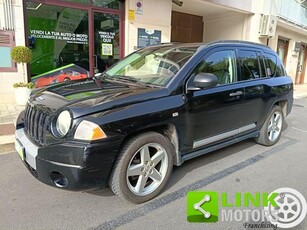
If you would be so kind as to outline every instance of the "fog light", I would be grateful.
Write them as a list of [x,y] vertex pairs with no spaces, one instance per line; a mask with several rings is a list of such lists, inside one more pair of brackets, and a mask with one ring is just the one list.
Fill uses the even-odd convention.
[[56,173],[55,171],[50,174],[50,177],[52,181],[56,186],[60,188],[64,188],[68,186],[68,181],[67,177],[63,176],[61,173],[57,172]]

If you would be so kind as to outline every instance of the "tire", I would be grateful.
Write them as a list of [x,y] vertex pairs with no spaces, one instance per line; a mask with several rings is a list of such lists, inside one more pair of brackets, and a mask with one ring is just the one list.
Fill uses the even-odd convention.
[[70,78],[66,77],[65,79],[64,77],[64,83],[66,81],[70,81]]
[[279,140],[281,136],[283,125],[284,118],[282,110],[280,106],[275,105],[272,109],[260,131],[260,135],[254,140],[258,143],[265,146],[271,146],[276,144]]
[[134,203],[142,203],[152,199],[160,193],[169,179],[173,166],[173,160],[174,156],[173,152],[173,148],[169,140],[159,133],[153,132],[148,132],[136,136],[126,142],[122,148],[109,179],[109,186],[115,194],[124,200]]

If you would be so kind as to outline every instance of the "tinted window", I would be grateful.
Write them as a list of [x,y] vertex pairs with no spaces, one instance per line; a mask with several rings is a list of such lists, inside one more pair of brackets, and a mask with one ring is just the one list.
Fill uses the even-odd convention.
[[235,55],[234,51],[230,50],[224,50],[222,51],[218,51],[214,53],[209,56],[198,66],[194,72],[194,74],[197,74],[202,72],[205,73],[210,73],[215,75],[218,79],[218,84],[226,84],[231,83],[235,81],[235,67],[234,69],[235,64],[234,59],[235,61]]
[[238,56],[240,72],[238,81],[239,80],[240,81],[255,79],[263,77],[265,77],[265,74],[261,71],[259,59],[257,53],[254,51],[240,51]]
[[285,76],[286,74],[286,72],[281,61],[278,59],[277,60],[276,75],[274,76],[278,77],[281,76]]
[[267,74],[269,77],[273,77],[275,74],[276,69],[276,65],[277,59],[275,55],[266,53],[264,55],[265,59]]

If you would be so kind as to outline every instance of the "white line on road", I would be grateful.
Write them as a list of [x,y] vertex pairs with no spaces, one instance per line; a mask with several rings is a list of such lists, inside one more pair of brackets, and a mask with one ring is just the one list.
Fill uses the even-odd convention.
[[306,130],[298,129],[300,128],[291,127],[294,129],[302,132],[307,133],[307,131]]

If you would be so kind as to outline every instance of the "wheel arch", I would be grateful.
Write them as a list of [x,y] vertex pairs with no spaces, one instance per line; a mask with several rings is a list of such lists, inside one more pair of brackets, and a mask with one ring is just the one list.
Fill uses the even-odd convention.
[[276,107],[276,105],[281,107],[282,109],[283,114],[284,118],[288,115],[287,114],[288,100],[287,99],[283,99],[283,100],[276,101],[272,106],[270,110],[270,112],[275,105]]
[[170,124],[165,124],[153,126],[137,130],[137,131],[130,133],[126,136],[125,137],[121,144],[120,149],[121,149],[128,140],[134,137],[143,133],[149,132],[151,131],[156,132],[162,135],[168,139],[172,145],[174,152],[173,150],[174,160],[174,165],[178,166],[181,165],[181,157],[179,149],[179,139],[177,130],[174,124],[168,123]]

